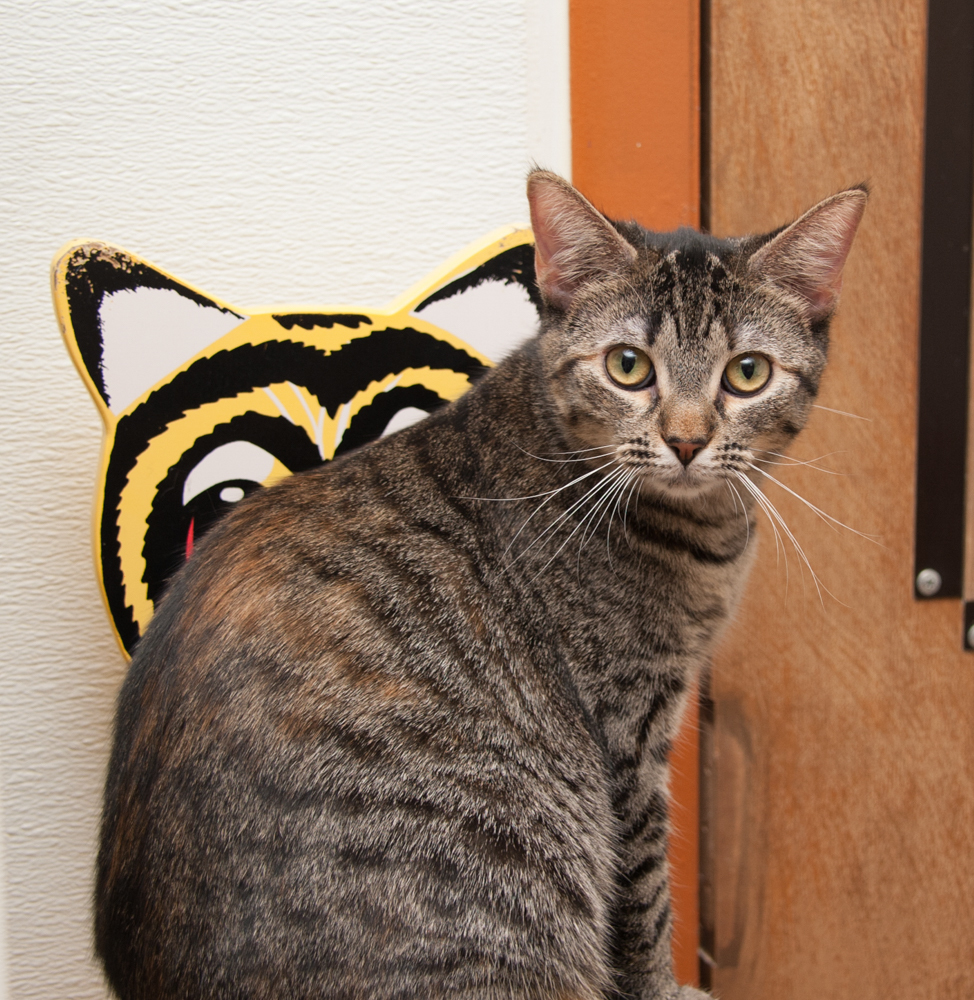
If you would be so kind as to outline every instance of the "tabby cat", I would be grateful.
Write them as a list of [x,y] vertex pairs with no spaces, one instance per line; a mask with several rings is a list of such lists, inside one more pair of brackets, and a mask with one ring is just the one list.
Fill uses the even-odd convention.
[[97,873],[97,946],[116,994],[129,998],[247,998],[579,1000],[704,996],[673,980],[666,864],[667,755],[689,688],[737,603],[752,555],[762,461],[785,449],[806,421],[822,376],[842,270],[865,205],[865,189],[843,190],[771,235],[722,240],[688,230],[661,234],[605,218],[566,181],[540,169],[527,180],[543,316],[540,331],[461,397],[413,426],[244,499],[196,548],[140,640],[120,697]]

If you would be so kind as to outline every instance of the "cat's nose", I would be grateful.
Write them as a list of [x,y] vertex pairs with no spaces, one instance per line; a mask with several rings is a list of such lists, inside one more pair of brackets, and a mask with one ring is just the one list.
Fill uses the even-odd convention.
[[691,440],[669,439],[665,442],[677,456],[684,466],[688,466],[698,452],[706,445],[706,441],[700,440]]

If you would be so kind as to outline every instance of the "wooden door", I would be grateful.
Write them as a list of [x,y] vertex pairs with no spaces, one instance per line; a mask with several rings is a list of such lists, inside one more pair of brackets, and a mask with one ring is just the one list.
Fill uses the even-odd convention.
[[922,195],[926,6],[919,0],[747,0],[710,0],[709,204],[711,229],[719,235],[764,230],[788,220],[828,193],[867,179],[873,193],[848,266],[821,403],[793,454],[843,473],[838,477],[807,467],[776,470],[787,486],[845,524],[880,537],[879,545],[827,524],[774,484],[767,487],[829,593],[820,600],[793,550],[777,565],[774,538],[764,523],[757,566],[740,611],[714,667],[711,767],[705,786],[705,854],[712,862],[703,886],[704,942],[713,955],[712,986],[723,1000],[974,997],[974,653],[962,651],[960,600],[916,601],[913,591],[914,486],[917,418],[917,343]]

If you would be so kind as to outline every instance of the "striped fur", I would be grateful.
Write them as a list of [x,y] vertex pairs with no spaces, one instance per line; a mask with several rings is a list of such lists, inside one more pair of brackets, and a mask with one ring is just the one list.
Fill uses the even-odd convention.
[[[538,171],[529,179],[540,255],[540,286],[548,305],[542,331],[455,402],[419,424],[250,497],[210,532],[173,584],[137,650],[120,698],[106,797],[97,882],[97,946],[112,986],[121,998],[264,998],[529,1000],[690,997],[672,978],[666,860],[666,758],[686,695],[739,597],[753,547],[755,499],[739,482],[760,448],[782,450],[805,422],[825,361],[828,317],[804,309],[800,282],[775,283],[773,239],[719,241],[687,231],[659,236],[631,224],[609,224],[562,180]],[[721,389],[721,370],[742,350],[760,351],[773,360],[773,376],[764,392],[742,400]],[[630,343],[652,356],[658,381],[637,391],[618,388],[606,375],[606,351]],[[686,467],[668,442],[700,439],[706,444]],[[836,196],[846,216],[865,199],[859,190]],[[801,230],[785,240],[789,263],[801,258]],[[813,210],[818,271],[824,226]],[[841,234],[834,280],[853,235]],[[583,246],[589,264],[572,259],[572,246]]]

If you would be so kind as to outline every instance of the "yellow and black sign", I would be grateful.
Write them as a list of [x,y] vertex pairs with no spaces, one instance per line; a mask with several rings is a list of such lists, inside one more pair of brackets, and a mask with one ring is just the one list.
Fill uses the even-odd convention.
[[276,309],[249,313],[207,296],[119,248],[96,242],[69,243],[55,258],[53,280],[56,312],[69,350],[104,419],[106,431],[95,514],[96,565],[109,614],[122,647],[130,654],[170,579],[212,523],[249,492],[318,464],[409,423],[462,394],[490,363],[488,355],[531,334],[541,305],[535,286],[530,230],[508,227],[469,248],[385,308]]

